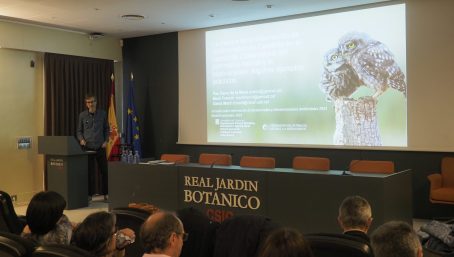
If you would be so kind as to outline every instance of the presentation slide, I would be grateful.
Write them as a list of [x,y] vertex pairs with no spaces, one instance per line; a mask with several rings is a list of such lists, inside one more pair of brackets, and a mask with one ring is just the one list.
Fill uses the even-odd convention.
[[324,145],[407,147],[407,91],[412,89],[407,83],[406,68],[406,45],[405,4],[399,4],[352,11],[208,31],[205,35],[206,57],[206,79],[207,143]]

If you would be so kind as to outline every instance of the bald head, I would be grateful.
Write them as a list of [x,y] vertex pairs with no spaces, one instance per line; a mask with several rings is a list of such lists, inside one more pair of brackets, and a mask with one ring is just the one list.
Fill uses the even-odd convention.
[[151,215],[144,223],[141,228],[140,235],[144,246],[147,253],[160,253],[164,252],[168,250],[172,247],[172,239],[174,235],[182,235],[184,231],[182,223],[173,213],[161,211]]

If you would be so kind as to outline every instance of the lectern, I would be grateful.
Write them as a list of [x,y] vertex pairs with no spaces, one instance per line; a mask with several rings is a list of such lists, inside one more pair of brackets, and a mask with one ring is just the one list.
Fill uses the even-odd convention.
[[59,193],[67,200],[67,209],[74,209],[88,206],[88,153],[83,151],[80,146],[75,137],[71,136],[38,136],[38,153],[46,155],[47,179],[47,185],[48,189]]

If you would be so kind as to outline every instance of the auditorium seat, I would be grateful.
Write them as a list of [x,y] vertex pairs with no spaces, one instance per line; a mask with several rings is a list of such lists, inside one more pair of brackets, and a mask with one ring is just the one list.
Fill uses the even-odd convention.
[[31,257],[34,250],[36,246],[32,241],[21,237],[21,236],[12,233],[4,232],[0,232],[0,257]]
[[95,257],[95,256],[88,252],[84,250],[72,245],[53,244],[49,245],[39,246],[35,251],[32,256],[35,257]]
[[115,208],[111,211],[116,215],[116,225],[119,229],[128,228],[132,229],[135,233],[136,236],[135,243],[128,245],[125,249],[125,256],[129,256],[134,257],[136,256],[141,257],[145,251],[141,241],[140,234],[140,228],[144,221],[150,216],[150,212],[142,209],[127,207],[122,207],[120,208]]
[[189,234],[188,240],[184,242],[180,257],[212,257],[215,243],[216,235],[217,230],[219,226],[219,223],[210,220],[206,213],[193,207],[187,207],[177,211],[177,216],[182,222],[184,226],[184,230]]
[[366,173],[373,173],[390,174],[394,172],[395,171],[394,162],[390,161],[381,161],[361,160],[353,160],[350,162],[349,169],[351,172]]
[[270,233],[275,229],[279,227],[279,224],[267,217],[259,215],[236,215],[225,220],[221,223],[216,233],[215,243],[212,257],[248,257],[257,256],[258,251],[263,247],[263,244]]
[[172,162],[178,164],[185,164],[189,163],[190,160],[189,155],[179,154],[162,154],[160,159],[168,162]]
[[11,198],[9,194],[3,191],[0,191],[0,231],[11,232],[9,233],[20,234],[25,224],[25,218],[21,219],[17,216],[13,206]]
[[372,257],[373,255],[371,247],[367,244],[356,240],[350,236],[341,234],[333,234],[326,233],[322,234],[312,234],[304,235],[305,239],[309,242],[314,255],[314,257],[334,257],[332,256],[341,257]]
[[326,171],[330,170],[330,161],[328,158],[318,157],[294,156],[293,161],[293,169],[304,170]]
[[258,168],[275,168],[275,158],[271,157],[264,157],[246,156],[242,156],[241,160],[240,161],[240,165],[241,167]]
[[201,153],[199,157],[199,164],[204,165],[219,165],[228,166],[232,165],[232,156],[228,154],[215,154],[205,153]]
[[429,175],[428,177],[430,184],[430,202],[435,203],[454,204],[454,157],[443,157],[441,164],[441,172]]

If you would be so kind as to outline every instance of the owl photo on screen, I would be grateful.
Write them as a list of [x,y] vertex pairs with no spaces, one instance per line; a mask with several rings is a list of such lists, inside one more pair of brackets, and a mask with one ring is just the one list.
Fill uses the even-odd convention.
[[341,37],[338,44],[338,48],[346,63],[350,65],[364,85],[374,91],[373,97],[376,98],[379,96],[390,87],[403,93],[406,98],[407,91],[405,76],[401,69],[395,60],[394,56],[385,44],[371,38],[366,33],[352,32]]
[[341,98],[347,98],[356,91],[357,88],[363,84],[356,73],[343,57],[341,53],[338,48],[333,48],[335,49],[331,49],[325,54],[323,62],[324,69],[321,80],[319,85],[321,90],[326,94],[328,100],[334,101]]

